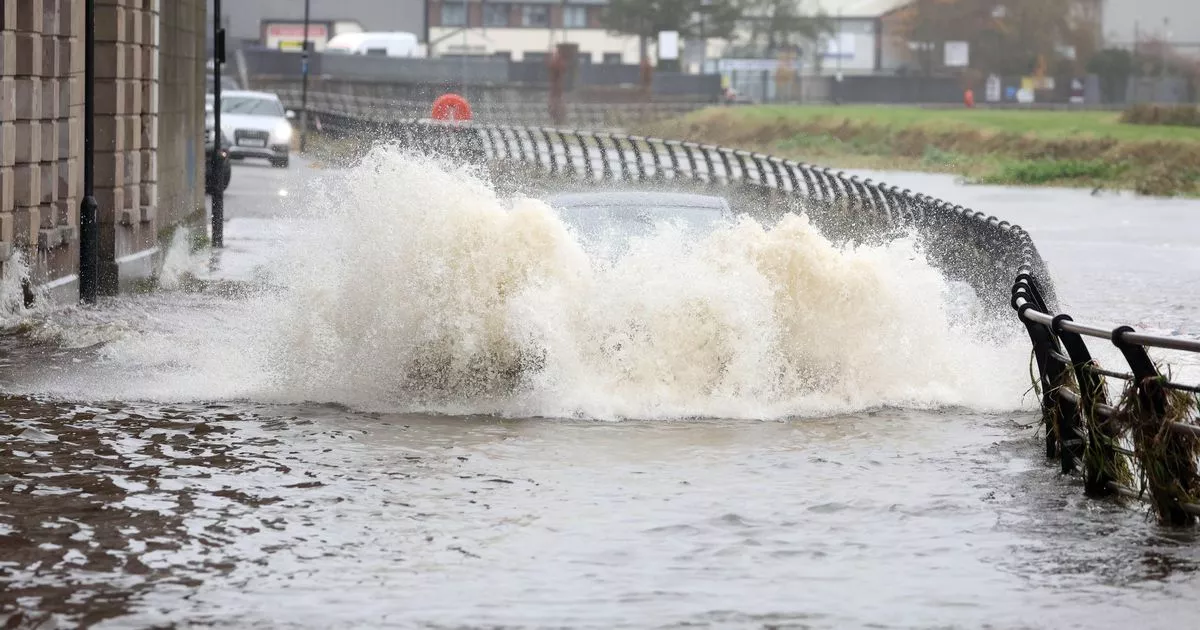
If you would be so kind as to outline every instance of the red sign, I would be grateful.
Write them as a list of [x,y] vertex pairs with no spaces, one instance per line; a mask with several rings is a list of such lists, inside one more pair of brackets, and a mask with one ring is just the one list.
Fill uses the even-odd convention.
[[[265,28],[265,38],[270,39],[304,39],[304,27],[303,23],[268,23]],[[308,29],[308,39],[328,39],[328,30],[326,25],[322,23],[310,23]]]

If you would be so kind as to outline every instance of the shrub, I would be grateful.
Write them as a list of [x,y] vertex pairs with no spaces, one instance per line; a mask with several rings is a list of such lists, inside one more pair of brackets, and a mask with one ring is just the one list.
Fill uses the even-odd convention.
[[998,173],[981,178],[981,183],[1037,185],[1051,182],[1077,179],[1092,180],[1102,180],[1112,177],[1119,169],[1115,165],[1099,160],[1028,160],[1005,163]]
[[1200,108],[1192,105],[1176,105],[1168,106],[1149,104],[1139,104],[1126,109],[1121,116],[1121,122],[1129,124],[1154,125],[1200,127]]

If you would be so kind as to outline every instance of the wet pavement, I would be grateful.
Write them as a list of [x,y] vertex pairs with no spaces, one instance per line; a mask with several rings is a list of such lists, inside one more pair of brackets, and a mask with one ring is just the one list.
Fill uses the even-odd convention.
[[[610,421],[414,412],[385,405],[334,404],[315,388],[282,398],[257,394],[259,364],[248,360],[263,317],[298,318],[261,311],[262,290],[229,290],[271,284],[266,267],[312,218],[282,226],[274,219],[320,171],[296,160],[288,171],[237,164],[227,199],[226,251],[187,270],[204,282],[149,296],[123,296],[93,313],[72,312],[38,318],[1,338],[0,463],[0,623],[3,627],[538,628],[1189,628],[1200,592],[1200,544],[1193,533],[1159,530],[1138,510],[1084,498],[1078,481],[1061,477],[1040,456],[1033,402],[1019,379],[998,378],[912,406],[889,404],[804,416]],[[1195,336],[1200,300],[1171,301],[1170,292],[1189,297],[1200,258],[1200,204],[1121,199],[1081,217],[1086,193],[953,187],[947,180],[902,182],[897,174],[887,180],[984,209],[1029,227],[1060,283],[1059,292],[1074,310],[1159,331]],[[312,382],[338,383],[347,375],[313,364]],[[964,396],[1003,401],[988,408],[948,402]],[[1028,353],[1000,354],[1020,377]],[[1136,306],[1147,285],[1160,307]]]

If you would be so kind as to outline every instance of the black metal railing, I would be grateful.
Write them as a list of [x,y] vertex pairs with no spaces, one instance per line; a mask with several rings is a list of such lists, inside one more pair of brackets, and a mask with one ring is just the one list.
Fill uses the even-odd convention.
[[[1162,524],[1191,526],[1200,515],[1200,477],[1197,473],[1197,460],[1200,456],[1200,387],[1172,381],[1151,358],[1149,349],[1176,351],[1200,355],[1200,340],[1148,335],[1125,325],[1111,330],[1075,322],[1069,315],[1053,313],[1042,296],[1038,280],[1032,274],[1020,274],[1013,285],[1011,304],[1030,335],[1038,369],[1037,382],[1045,424],[1047,457],[1060,459],[1062,472],[1083,474],[1086,492],[1092,496],[1117,496],[1148,500]],[[1086,340],[1112,342],[1123,356],[1130,372],[1108,371],[1093,357]],[[1111,404],[1107,378],[1126,383],[1124,389]]]
[[[576,128],[599,129],[619,129],[633,123],[646,123],[684,115],[710,105],[696,102],[604,103],[566,102],[565,107],[565,124]],[[310,112],[338,113],[362,119],[399,121],[419,119],[429,115],[430,103],[424,100],[409,100],[324,92],[309,92],[306,110]],[[472,99],[472,107],[475,121],[483,123],[525,126],[553,125],[547,104],[543,101],[527,101]],[[276,92],[287,108],[297,110],[301,108],[301,90],[284,89]]]
[[[993,216],[908,190],[820,167],[753,152],[697,143],[606,132],[502,125],[474,125],[459,128],[402,118],[383,110],[352,114],[313,108],[313,119],[330,135],[377,139],[434,152],[452,146],[474,154],[479,161],[520,166],[550,177],[597,184],[604,182],[657,185],[665,182],[723,189],[738,189],[763,201],[805,210],[826,234],[862,241],[915,232],[923,241],[927,257],[953,279],[969,283],[997,313],[1007,308],[1013,278],[1022,273],[1048,278],[1043,262],[1027,231]],[[1047,280],[1042,280],[1049,300],[1054,298]]]
[[[1147,498],[1162,523],[1190,526],[1200,514],[1200,479],[1196,474],[1200,445],[1200,427],[1197,423],[1196,387],[1171,381],[1147,354],[1150,348],[1200,353],[1200,341],[1143,334],[1126,327],[1110,331],[1074,323],[1068,315],[1055,315],[1057,306],[1049,273],[1029,234],[1018,225],[929,196],[820,167],[753,152],[696,143],[615,133],[498,125],[448,125],[402,119],[383,111],[369,115],[323,110],[316,113],[329,132],[385,140],[428,151],[461,151],[474,160],[497,165],[511,163],[554,177],[582,183],[689,184],[759,194],[758,200],[782,202],[805,210],[828,236],[849,228],[858,238],[913,233],[920,236],[927,255],[949,278],[969,282],[986,305],[1016,309],[1031,338],[1038,371],[1035,384],[1040,393],[1048,457],[1059,459],[1064,473],[1082,473],[1088,495]],[[1084,337],[1108,339],[1122,352],[1131,372],[1104,371],[1090,355]],[[1125,381],[1128,386],[1110,402],[1107,378]]]

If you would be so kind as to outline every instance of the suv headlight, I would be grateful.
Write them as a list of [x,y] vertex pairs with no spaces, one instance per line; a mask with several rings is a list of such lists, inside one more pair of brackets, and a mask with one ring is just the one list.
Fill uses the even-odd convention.
[[288,122],[284,121],[276,126],[275,131],[275,135],[281,143],[287,143],[291,141],[293,130],[292,126]]

